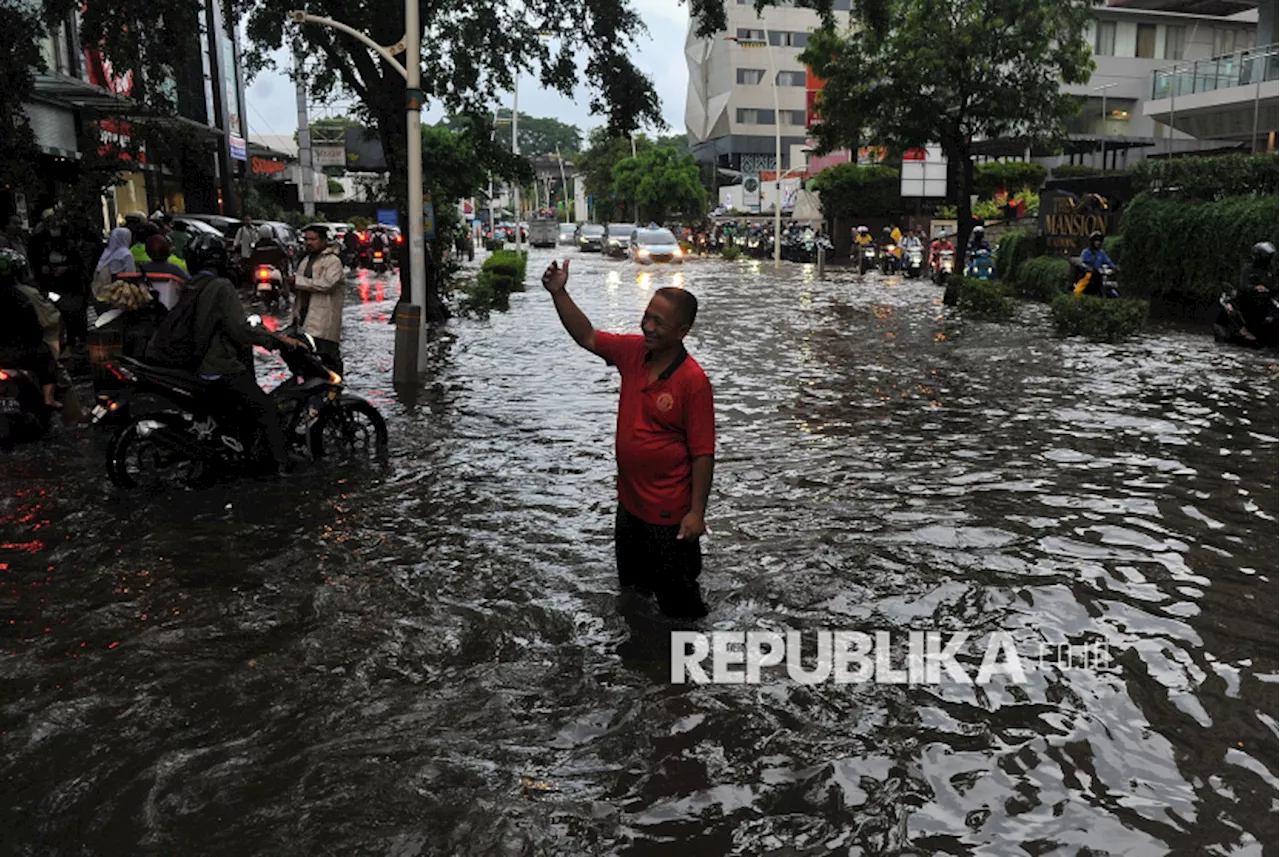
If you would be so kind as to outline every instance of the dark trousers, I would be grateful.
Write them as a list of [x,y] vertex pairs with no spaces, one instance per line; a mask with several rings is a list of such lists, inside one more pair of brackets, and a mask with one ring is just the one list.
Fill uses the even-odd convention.
[[707,613],[697,580],[703,566],[698,540],[681,540],[677,538],[679,526],[651,524],[629,513],[619,504],[615,518],[615,549],[620,585],[655,594],[661,611],[667,616],[679,618],[700,618]]
[[241,415],[248,426],[250,418],[260,428],[265,436],[271,456],[277,466],[282,469],[288,466],[289,460],[283,431],[281,427],[276,404],[257,384],[251,372],[221,377],[212,387],[212,392],[225,401],[228,408]]
[[313,337],[316,345],[316,352],[322,358],[322,362],[333,371],[340,375],[344,375],[344,364],[340,352],[340,346],[338,342],[317,337]]

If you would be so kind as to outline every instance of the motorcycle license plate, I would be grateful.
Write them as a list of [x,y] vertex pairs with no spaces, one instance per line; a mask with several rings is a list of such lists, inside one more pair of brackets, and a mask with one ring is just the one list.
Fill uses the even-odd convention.
[[102,419],[107,414],[108,410],[104,405],[97,405],[92,412],[92,422],[96,423]]
[[11,414],[16,414],[21,412],[21,401],[17,398],[5,397],[0,399],[0,413]]
[[257,287],[259,291],[273,291],[273,285],[269,282],[260,282]]

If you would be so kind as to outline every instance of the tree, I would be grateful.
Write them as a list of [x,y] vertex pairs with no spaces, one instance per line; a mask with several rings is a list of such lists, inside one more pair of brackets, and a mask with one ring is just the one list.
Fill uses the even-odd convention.
[[[588,136],[589,148],[575,160],[575,168],[578,174],[584,176],[585,191],[593,198],[597,220],[622,219],[630,202],[629,198],[615,196],[614,169],[619,163],[632,157],[632,139],[627,135],[611,134],[607,127],[603,126],[591,130]],[[653,147],[653,143],[644,135],[635,135],[636,154],[644,153]]]
[[[626,0],[549,0],[543,4],[513,5],[497,0],[443,0],[419,4],[423,41],[422,90],[450,111],[482,116],[490,93],[512,90],[514,72],[535,71],[545,85],[569,96],[583,79],[575,60],[580,49],[588,55],[584,80],[594,92],[590,105],[594,112],[608,112],[611,126],[628,131],[643,121],[659,121],[658,104],[651,82],[631,62],[626,51],[643,29],[642,21]],[[250,73],[271,65],[271,52],[300,37],[306,45],[304,74],[315,92],[329,92],[340,86],[359,102],[358,113],[377,129],[391,170],[389,188],[402,204],[407,167],[405,154],[406,126],[404,81],[394,67],[346,34],[317,25],[302,25],[300,33],[286,22],[295,0],[229,0],[234,17],[248,20],[247,31],[257,50],[245,53]],[[391,2],[353,3],[348,0],[314,0],[306,7],[311,14],[333,18],[385,45],[397,42],[405,33],[404,5]],[[426,312],[435,321],[444,317],[439,295],[429,294]],[[424,173],[439,171],[437,166],[424,159]],[[546,32],[555,40],[555,46],[539,37]]]
[[614,184],[613,193],[616,198],[629,200],[637,207],[638,221],[651,221],[662,224],[670,214],[681,214],[687,219],[699,220],[706,215],[707,192],[702,184],[699,167],[691,155],[680,155],[670,147],[653,147],[634,158],[627,157],[613,167]]
[[687,133],[675,133],[677,134],[665,135],[658,137],[655,143],[656,146],[670,149],[681,155],[689,154],[690,150]]
[[[565,157],[580,151],[583,134],[577,126],[561,122],[555,118],[526,116],[522,114],[519,118],[517,135],[521,154],[527,156],[553,154],[558,150]],[[436,127],[444,127],[457,131],[465,126],[466,117],[461,115],[450,115],[438,122]],[[511,118],[511,109],[498,109],[499,122],[505,125],[507,132],[504,139],[510,141],[509,124]]]
[[[1061,85],[1086,83],[1093,70],[1090,45],[1084,37],[1094,3],[1090,0],[856,0],[854,12],[859,25],[856,34],[841,36],[830,26],[814,34],[801,57],[826,83],[820,104],[823,121],[814,129],[822,152],[867,141],[899,148],[938,143],[956,169],[955,202],[958,214],[958,245],[963,248],[972,229],[970,199],[974,187],[973,140],[1014,136],[1047,143],[1066,134],[1066,120],[1076,113],[1076,100],[1061,91]],[[955,292],[949,287],[946,301],[955,302]]]
[[[0,54],[0,150],[6,154],[0,161],[0,185],[23,189],[34,187],[36,179],[34,164],[38,152],[28,118],[22,107],[34,88],[34,73],[43,68],[38,39],[13,38],[10,48]],[[0,31],[12,34],[41,33],[42,28],[37,17],[21,6],[0,6]]]
[[824,214],[831,218],[862,217],[880,217],[898,212],[901,206],[899,170],[877,164],[863,165],[844,163],[825,168],[814,180],[814,189],[819,194]]

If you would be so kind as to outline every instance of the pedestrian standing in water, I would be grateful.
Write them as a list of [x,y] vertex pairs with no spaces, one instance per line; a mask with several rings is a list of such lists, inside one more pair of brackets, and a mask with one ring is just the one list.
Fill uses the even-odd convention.
[[543,276],[543,285],[550,293],[563,326],[577,344],[618,368],[622,379],[616,430],[618,508],[615,515],[615,549],[620,585],[657,598],[662,613],[674,618],[700,618],[708,613],[697,581],[702,565],[699,538],[706,532],[705,517],[714,467],[715,432],[713,392],[705,373],[682,345],[696,318],[697,299],[680,288],[660,288],[652,297],[640,322],[642,335],[598,332],[567,292],[569,260],[561,267],[554,261]]

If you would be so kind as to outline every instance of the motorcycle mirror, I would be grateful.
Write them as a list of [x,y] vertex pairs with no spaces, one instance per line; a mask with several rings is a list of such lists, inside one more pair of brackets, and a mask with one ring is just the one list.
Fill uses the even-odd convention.
[[257,314],[254,314],[247,317],[246,320],[250,326],[255,327],[261,326],[262,322],[261,316]]

